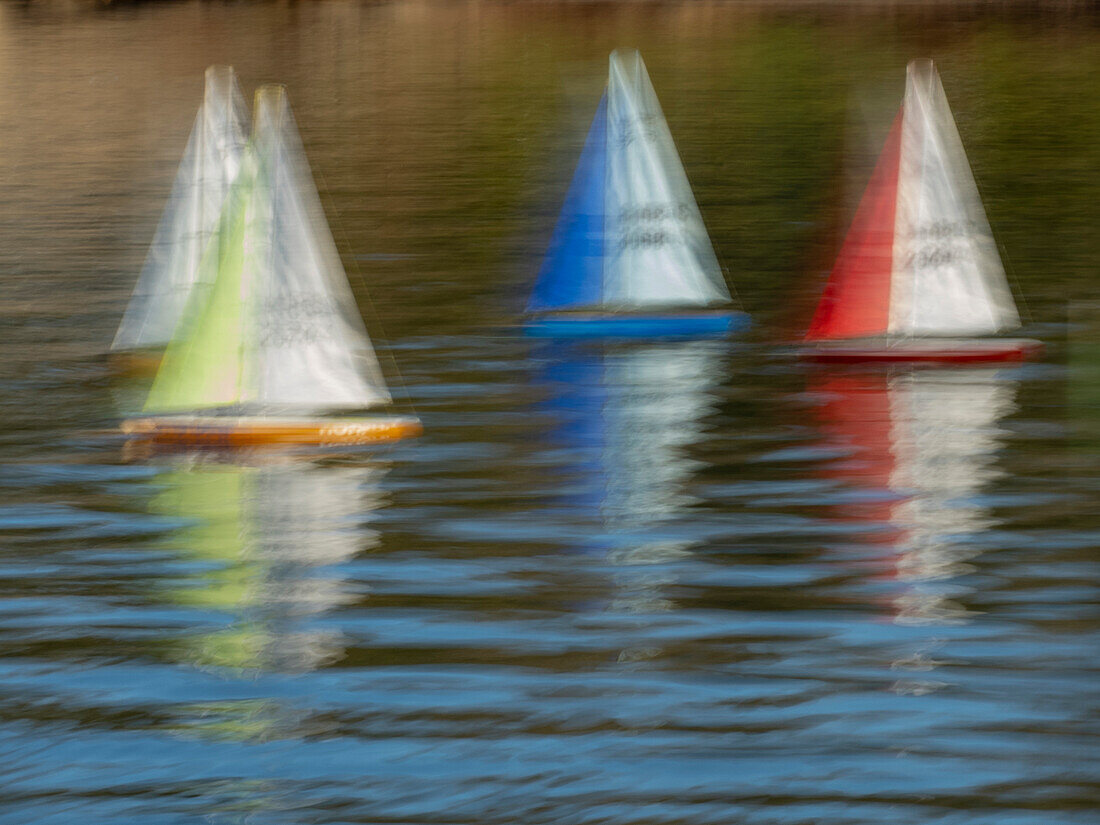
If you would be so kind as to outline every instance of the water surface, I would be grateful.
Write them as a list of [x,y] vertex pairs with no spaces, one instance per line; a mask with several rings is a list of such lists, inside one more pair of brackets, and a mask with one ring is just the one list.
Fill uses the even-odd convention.
[[[879,14],[828,5],[468,3],[179,4],[115,6],[0,5],[0,764],[0,821],[52,823],[728,823],[1078,825],[1096,811],[1098,492],[1096,241],[1100,54],[1095,15],[1017,5],[1014,11],[914,9]],[[113,379],[102,360],[140,267],[201,95],[203,68],[232,62],[247,92],[264,81],[285,82],[340,250],[397,393],[425,420],[425,436],[383,451],[328,455],[224,454],[141,456],[110,432],[142,387]],[[1051,344],[1044,361],[1019,368],[906,372],[805,369],[775,347],[803,325],[900,99],[908,58],[935,57],[1030,332]],[[642,49],[722,264],[757,327],[739,341],[560,345],[522,340],[514,325],[603,84],[608,51],[627,44]]]

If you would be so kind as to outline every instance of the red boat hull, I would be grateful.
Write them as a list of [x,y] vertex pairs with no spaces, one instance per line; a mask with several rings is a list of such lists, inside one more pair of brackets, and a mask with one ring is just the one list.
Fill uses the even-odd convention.
[[1031,339],[916,339],[903,342],[889,342],[881,340],[833,342],[804,346],[798,352],[800,359],[822,363],[924,363],[957,364],[1020,362],[1039,355],[1043,349],[1042,342]]

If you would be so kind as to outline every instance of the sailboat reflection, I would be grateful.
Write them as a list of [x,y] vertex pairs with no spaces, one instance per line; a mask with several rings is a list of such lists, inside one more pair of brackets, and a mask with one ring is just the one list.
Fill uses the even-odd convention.
[[865,520],[877,529],[867,533],[867,541],[884,549],[879,561],[902,587],[890,600],[892,620],[900,624],[948,624],[968,621],[968,610],[956,599],[969,591],[955,580],[970,569],[966,563],[980,552],[974,538],[997,523],[977,497],[1001,472],[994,463],[1003,433],[997,422],[1015,409],[1016,381],[1008,370],[989,369],[923,370],[896,373],[830,374],[813,386],[823,401],[819,414],[828,440],[846,455],[830,464],[826,474],[850,483],[860,496],[841,507],[844,519]]
[[595,516],[599,526],[599,550],[621,571],[614,575],[611,611],[639,613],[672,609],[672,604],[662,593],[674,580],[673,572],[657,568],[682,558],[699,539],[681,521],[686,510],[695,500],[689,492],[690,480],[701,463],[688,455],[691,447],[703,439],[704,417],[715,407],[714,390],[724,343],[712,341],[680,341],[645,344],[602,345],[558,342],[545,352],[548,363],[539,376],[552,392],[546,407],[555,420],[550,428],[552,445],[567,450],[561,469],[568,478],[560,502],[575,515],[587,521]]
[[176,604],[215,612],[214,621],[223,626],[188,637],[177,649],[179,659],[198,666],[251,671],[301,672],[317,668],[343,655],[342,634],[322,623],[324,614],[356,596],[332,568],[379,542],[378,534],[363,524],[381,503],[380,482],[385,466],[327,466],[313,461],[270,453],[244,461],[236,455],[231,462],[181,457],[155,480],[164,488],[152,499],[151,510],[187,522],[167,539],[174,553],[189,563],[187,578],[163,594]]

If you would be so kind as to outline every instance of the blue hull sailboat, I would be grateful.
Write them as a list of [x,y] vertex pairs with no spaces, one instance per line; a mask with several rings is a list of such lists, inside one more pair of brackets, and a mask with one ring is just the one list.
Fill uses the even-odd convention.
[[609,80],[594,119],[528,306],[527,334],[548,337],[673,337],[720,336],[748,325],[748,315],[733,308],[730,294],[641,56],[636,50],[617,50],[610,55]]

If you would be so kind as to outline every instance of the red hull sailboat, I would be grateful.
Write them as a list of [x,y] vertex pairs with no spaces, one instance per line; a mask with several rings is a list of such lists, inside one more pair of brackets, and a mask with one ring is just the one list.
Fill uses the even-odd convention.
[[809,360],[839,362],[891,361],[976,363],[1022,360],[1041,351],[1043,345],[1036,340],[990,337],[1019,327],[1020,321],[989,225],[936,69],[930,60],[915,60],[908,65],[905,97],[836,262],[799,354]]

